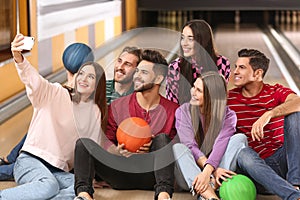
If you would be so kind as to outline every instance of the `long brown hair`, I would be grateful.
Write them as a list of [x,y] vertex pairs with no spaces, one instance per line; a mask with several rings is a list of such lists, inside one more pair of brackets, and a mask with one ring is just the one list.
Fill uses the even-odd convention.
[[[218,55],[217,54],[214,43],[212,30],[209,24],[203,20],[195,19],[187,22],[182,28],[181,33],[186,26],[190,27],[192,31],[195,43],[194,42],[195,57],[195,61],[199,67],[203,67],[202,73],[205,71],[212,71],[217,70],[216,64]],[[179,94],[183,94],[178,96],[179,102],[186,102],[186,96],[190,96],[184,93],[189,90],[186,89],[188,88],[187,84],[189,84],[189,88],[194,84],[195,78],[193,77],[192,64],[192,57],[184,57],[183,50],[180,46],[180,60],[179,64],[182,77],[180,77]]]
[[[90,65],[94,67],[96,75],[96,88],[94,92],[90,95],[89,99],[94,99],[95,105],[96,103],[101,112],[101,127],[104,133],[106,130],[108,113],[106,97],[106,78],[104,70],[101,65],[95,62],[91,61],[85,63],[79,68],[78,73],[85,65]],[[81,95],[77,91],[77,76],[75,79],[75,92],[72,98],[73,102],[79,103],[81,99]]]
[[200,107],[192,105],[191,108],[191,114],[192,122],[195,133],[195,138],[199,147],[204,154],[208,155],[211,151],[216,138],[218,136],[223,124],[224,117],[227,101],[227,89],[226,82],[223,76],[213,71],[203,73],[203,74],[197,78],[201,78],[203,82],[203,122],[201,121],[200,116]]

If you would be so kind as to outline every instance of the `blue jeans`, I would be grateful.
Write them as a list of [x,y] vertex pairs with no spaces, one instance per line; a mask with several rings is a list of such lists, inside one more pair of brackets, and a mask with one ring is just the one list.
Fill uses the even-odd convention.
[[7,160],[12,164],[6,165],[4,165],[0,166],[0,181],[8,180],[13,179],[13,171],[15,162],[24,143],[27,135],[26,133],[25,135],[22,139],[12,150],[7,157]]
[[[176,161],[175,168],[175,175],[177,183],[182,189],[187,190],[191,187],[193,182],[195,178],[201,171],[194,158],[190,149],[183,144],[179,143],[173,145],[173,149],[174,155]],[[233,171],[235,171],[237,166],[237,158],[240,151],[248,145],[247,139],[244,134],[234,134],[230,139],[225,152],[219,165],[219,167]],[[181,182],[184,178],[185,183]]]
[[0,191],[0,200],[25,200],[58,199],[71,200],[75,197],[74,188],[74,175],[68,172],[65,172],[59,169],[52,167],[48,164],[37,158],[29,154],[25,153],[21,153],[18,158],[15,164],[14,173],[15,179],[18,185],[18,186]]
[[238,165],[244,174],[248,175],[257,183],[261,185],[266,189],[271,192],[277,195],[283,199],[294,200],[300,197],[300,192],[295,189],[292,185],[300,185],[300,159],[299,155],[300,151],[300,147],[299,143],[300,139],[300,111],[289,115],[285,117],[284,124],[284,145],[280,148],[271,156],[263,160],[259,156],[256,152],[249,147],[242,150],[241,151],[238,157]]

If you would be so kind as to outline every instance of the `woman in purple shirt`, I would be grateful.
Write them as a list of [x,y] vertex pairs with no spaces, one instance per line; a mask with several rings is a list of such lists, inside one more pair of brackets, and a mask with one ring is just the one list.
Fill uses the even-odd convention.
[[226,83],[223,77],[216,72],[210,71],[202,74],[202,76],[197,78],[191,90],[191,101],[182,105],[176,110],[176,127],[181,143],[175,144],[173,147],[177,167],[181,173],[175,175],[178,180],[184,178],[183,182],[178,181],[179,186],[185,189],[190,189],[193,194],[198,194],[200,200],[203,196],[206,199],[219,199],[214,191],[216,187],[221,185],[221,181],[232,176],[236,167],[236,157],[241,148],[247,146],[247,140],[245,136],[241,134],[234,135],[237,119],[235,112],[231,110],[226,106],[227,102],[227,96]]

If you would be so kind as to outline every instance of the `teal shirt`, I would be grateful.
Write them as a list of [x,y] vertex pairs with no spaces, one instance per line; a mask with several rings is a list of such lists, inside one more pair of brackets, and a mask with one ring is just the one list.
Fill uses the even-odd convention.
[[106,93],[107,103],[108,105],[112,103],[111,102],[123,96],[126,96],[134,92],[133,83],[132,85],[128,91],[122,94],[122,95],[115,91],[114,85],[115,81],[113,80],[107,80],[106,83]]

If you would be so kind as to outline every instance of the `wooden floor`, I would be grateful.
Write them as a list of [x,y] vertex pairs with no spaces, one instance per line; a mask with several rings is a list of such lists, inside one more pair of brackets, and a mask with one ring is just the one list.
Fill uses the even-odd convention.
[[0,157],[2,157],[8,155],[9,153],[15,145],[19,143],[19,142],[23,137],[26,133],[29,127],[30,122],[32,115],[32,107],[30,106],[28,107],[11,118],[4,123],[0,125],[0,148],[1,146]]
[[[154,191],[134,190],[124,190],[104,189],[96,189],[94,198],[97,200],[153,200]],[[196,200],[196,197],[193,197],[190,193],[186,192],[175,192],[173,196],[172,200]],[[280,198],[276,196],[272,195],[257,195],[257,196],[256,200],[280,200]],[[0,190],[8,188],[16,186],[14,185],[16,184],[12,181],[3,181],[5,182],[0,182]]]

